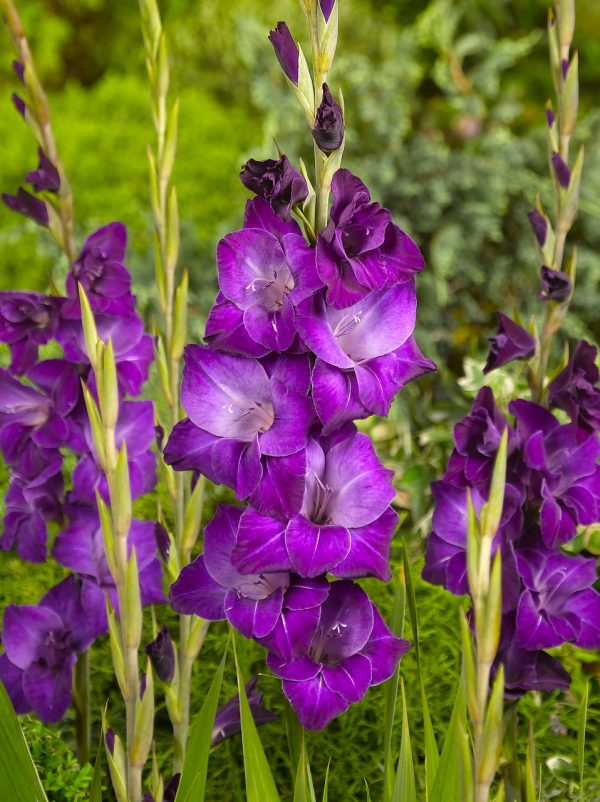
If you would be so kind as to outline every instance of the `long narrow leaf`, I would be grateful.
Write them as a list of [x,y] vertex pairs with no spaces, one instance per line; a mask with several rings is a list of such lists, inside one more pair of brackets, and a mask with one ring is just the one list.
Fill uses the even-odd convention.
[[323,791],[322,802],[328,802],[328,795],[329,777],[331,758],[330,758],[327,765],[326,773],[324,783]]
[[305,738],[302,736],[300,755],[296,775],[293,802],[316,802],[316,800],[308,758],[306,749]]
[[[392,739],[396,708],[399,678],[399,664],[391,678],[385,683],[384,690],[384,801],[388,802],[390,797],[394,782],[392,746]],[[394,597],[390,625],[391,631],[400,638],[403,634],[406,602],[406,589],[405,568],[403,563],[400,568],[400,578],[395,582]]]
[[101,735],[99,742],[94,768],[90,792],[89,802],[102,802],[102,750],[103,738]]
[[459,683],[453,711],[446,735],[437,770],[429,798],[430,802],[461,802],[460,781],[460,723],[466,721],[466,704],[462,679]]
[[227,654],[226,650],[200,710],[193,723],[184,761],[181,778],[176,797],[176,802],[204,802],[205,796],[209,754],[211,746],[213,727],[221,689]]
[[241,725],[246,787],[246,802],[280,802],[280,798],[251,713],[247,699],[244,682],[237,654],[235,635],[233,641],[240,701]]
[[417,668],[417,673],[419,681],[421,694],[421,704],[423,716],[425,760],[426,780],[426,799],[430,801],[430,790],[433,786],[439,763],[440,757],[431,719],[429,709],[423,674],[421,668],[421,662],[419,638],[419,629],[416,600],[406,549],[403,550],[404,573],[406,581],[406,600],[411,623]]
[[48,802],[37,771],[32,759],[17,717],[4,687],[0,681],[0,800],[24,802]]
[[536,781],[536,767],[535,748],[532,723],[530,722],[529,728],[528,745],[526,756],[524,783],[525,789],[525,802],[537,802]]
[[584,802],[584,780],[585,758],[585,747],[587,720],[587,716],[589,699],[589,682],[586,682],[584,692],[581,701],[579,709],[578,744],[578,762],[580,783],[579,790],[579,796],[580,802]]
[[406,698],[404,684],[401,679],[402,701],[403,705],[402,730],[400,754],[391,802],[416,802],[416,789],[412,751],[410,736]]

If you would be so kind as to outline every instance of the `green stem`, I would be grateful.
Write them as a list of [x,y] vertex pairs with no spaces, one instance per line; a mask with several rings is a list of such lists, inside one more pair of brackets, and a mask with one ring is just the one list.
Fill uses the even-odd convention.
[[73,695],[75,714],[75,720],[77,755],[77,759],[82,766],[90,761],[90,736],[91,732],[90,713],[89,654],[89,650],[79,654],[75,666]]
[[518,714],[517,703],[514,702],[507,705],[505,709],[505,731],[504,752],[507,762],[503,768],[503,772],[505,796],[505,802],[521,802],[522,798],[522,783],[519,763],[518,740]]

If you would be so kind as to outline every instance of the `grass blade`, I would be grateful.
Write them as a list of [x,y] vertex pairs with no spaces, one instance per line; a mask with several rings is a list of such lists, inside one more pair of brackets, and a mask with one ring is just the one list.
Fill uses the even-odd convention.
[[17,717],[3,684],[0,681],[0,800],[14,800],[20,802],[48,802],[36,768],[31,756]]
[[94,768],[90,790],[89,802],[102,802],[102,769],[101,762],[103,738],[101,734],[99,742]]
[[[392,753],[392,740],[399,680],[399,664],[391,678],[385,683],[384,690],[384,798],[385,802],[390,799],[391,794],[394,783],[394,759]],[[395,583],[394,596],[390,626],[391,631],[400,638],[403,634],[406,602],[406,584],[404,563],[400,567],[400,577]]]
[[236,637],[234,633],[233,643],[238,683],[238,689],[240,700],[241,726],[246,787],[246,802],[280,802],[278,791],[260,740],[254,720],[251,713],[246,694],[244,681],[239,663],[236,647]]
[[419,629],[416,600],[407,553],[404,547],[403,552],[404,573],[406,584],[406,601],[412,628],[416,662],[421,694],[421,704],[423,716],[426,783],[426,799],[431,800],[430,794],[438,768],[440,757],[429,710],[423,674],[421,668],[421,660],[419,638]]
[[316,800],[305,743],[304,732],[302,736],[300,755],[295,781],[293,802],[316,802]]
[[397,770],[393,793],[391,802],[416,802],[416,790],[413,759],[408,719],[408,715],[404,685],[401,679],[402,700],[403,706],[402,729],[400,755]]
[[212,732],[221,689],[227,654],[226,649],[201,708],[193,723],[183,766],[181,778],[176,797],[176,802],[204,802],[205,796],[209,754],[211,746]]
[[579,709],[578,744],[577,743],[579,775],[580,780],[579,787],[579,798],[580,802],[584,802],[584,781],[585,759],[585,745],[587,721],[587,716],[589,700],[589,682],[586,683]]
[[324,782],[322,802],[328,802],[328,794],[329,776],[331,760],[330,756],[327,766],[325,778]]

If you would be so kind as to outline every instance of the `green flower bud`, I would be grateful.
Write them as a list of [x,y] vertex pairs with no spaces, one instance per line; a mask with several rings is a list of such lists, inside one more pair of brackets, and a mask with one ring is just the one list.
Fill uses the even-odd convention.
[[139,647],[142,631],[142,609],[140,593],[139,578],[135,548],[132,548],[131,554],[128,560],[125,585],[125,606],[121,611],[121,622],[124,647],[135,649]]

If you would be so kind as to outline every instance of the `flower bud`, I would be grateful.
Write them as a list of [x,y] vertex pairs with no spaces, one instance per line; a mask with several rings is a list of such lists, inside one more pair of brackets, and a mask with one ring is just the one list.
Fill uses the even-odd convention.
[[543,247],[546,240],[548,228],[545,217],[536,209],[534,209],[527,215],[530,222],[539,245]]
[[326,83],[323,83],[323,99],[316,113],[315,124],[312,130],[313,137],[318,147],[325,153],[329,153],[340,148],[344,139],[344,122],[342,109],[332,96]]
[[60,188],[60,177],[57,169],[41,148],[38,148],[38,155],[39,161],[37,169],[26,174],[26,181],[32,185],[35,192],[47,191],[50,192],[57,192]]
[[125,590],[126,610],[120,610],[123,638],[123,643],[126,648],[138,648],[141,639],[142,627],[142,608],[140,594],[139,575],[137,565],[136,551],[133,547],[128,561],[125,586]]
[[515,360],[529,359],[535,353],[535,340],[530,333],[502,313],[497,311],[498,327],[497,334],[490,338],[491,349],[485,366],[483,370],[485,374],[496,368]]
[[11,66],[15,74],[21,83],[25,86],[25,69],[23,63],[17,60],[13,60]]
[[551,157],[554,170],[558,181],[562,188],[567,189],[569,185],[571,177],[571,172],[568,166],[557,152],[553,152]]
[[326,22],[328,21],[334,7],[336,0],[319,0],[320,8]]
[[304,179],[300,173],[294,168],[284,154],[278,161],[270,159],[259,161],[251,159],[242,167],[240,178],[243,184],[257,195],[265,199],[277,215],[287,222],[290,220],[293,207],[302,203],[308,197],[308,188]]
[[45,203],[32,195],[20,187],[16,195],[11,195],[7,193],[2,193],[2,199],[8,208],[33,220],[39,225],[47,227],[49,224],[49,217],[48,210]]
[[169,683],[172,679],[174,675],[175,663],[175,655],[173,643],[169,631],[167,627],[163,627],[158,634],[155,640],[145,647],[145,652],[149,657],[155,672],[158,678],[163,681]]
[[572,284],[571,280],[567,274],[561,271],[557,271],[543,264],[541,271],[541,277],[542,289],[539,296],[540,300],[545,301],[551,300],[560,302],[564,301],[570,297],[572,290]]
[[281,21],[277,25],[275,30],[272,30],[269,35],[269,39],[273,46],[277,57],[282,69],[289,80],[297,87],[299,79],[299,48],[292,36],[286,23]]
[[25,118],[26,109],[26,105],[24,101],[20,96],[13,92],[12,97],[12,101],[16,109],[23,118]]

